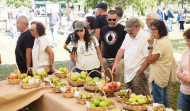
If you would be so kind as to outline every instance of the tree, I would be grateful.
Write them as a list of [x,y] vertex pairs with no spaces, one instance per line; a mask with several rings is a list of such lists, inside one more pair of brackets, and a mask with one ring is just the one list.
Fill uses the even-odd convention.
[[22,6],[31,6],[32,4],[31,5],[31,0],[7,0],[7,4],[8,6],[12,5],[17,8],[18,8]]

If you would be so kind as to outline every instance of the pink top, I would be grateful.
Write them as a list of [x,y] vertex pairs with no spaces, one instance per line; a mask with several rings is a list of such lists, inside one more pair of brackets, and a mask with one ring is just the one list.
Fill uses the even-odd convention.
[[[186,49],[183,54],[181,60],[181,61],[179,65],[176,73],[180,72],[181,73],[189,75],[189,71],[190,65],[189,64],[190,50],[188,49]],[[183,94],[190,95],[190,84],[186,85],[182,84],[181,83],[180,90]]]

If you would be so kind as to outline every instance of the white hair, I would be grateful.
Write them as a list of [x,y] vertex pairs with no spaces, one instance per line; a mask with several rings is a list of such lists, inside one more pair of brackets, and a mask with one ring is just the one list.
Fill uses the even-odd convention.
[[151,19],[154,20],[160,20],[160,18],[158,14],[154,12],[152,12],[147,15],[150,15]]

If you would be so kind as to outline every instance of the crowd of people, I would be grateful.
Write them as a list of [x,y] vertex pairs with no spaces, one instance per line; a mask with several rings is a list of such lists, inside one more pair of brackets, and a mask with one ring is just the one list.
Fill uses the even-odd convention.
[[[147,95],[153,93],[153,101],[164,105],[169,108],[170,106],[167,91],[171,68],[172,68],[173,48],[168,36],[168,31],[172,31],[166,27],[165,19],[160,17],[158,13],[153,12],[146,14],[146,24],[149,30],[144,30],[144,23],[140,19],[133,17],[124,22],[122,18],[123,12],[122,8],[116,6],[115,10],[108,10],[108,6],[104,1],[96,6],[96,17],[90,16],[85,17],[85,21],[74,21],[72,25],[73,31],[68,37],[64,45],[64,49],[68,51],[70,55],[69,70],[76,66],[76,71],[80,73],[81,71],[86,70],[89,72],[93,70],[97,70],[107,75],[111,80],[111,73],[114,74],[114,81],[121,82],[122,88],[126,89],[136,85],[142,86]],[[48,74],[54,73],[54,53],[50,46],[51,46],[47,39],[44,25],[40,22],[35,21],[31,23],[31,28],[28,27],[29,24],[27,16],[20,15],[16,21],[16,25],[21,34],[18,39],[15,51],[16,58],[16,62],[21,73],[26,73],[28,69],[30,74],[32,70],[36,70],[39,68],[44,68]],[[181,85],[178,102],[177,109],[181,109],[182,111],[186,111],[190,109],[190,68],[189,64],[190,58],[189,59],[190,43],[190,29],[187,29],[183,35],[186,41],[188,48],[183,54],[180,64],[176,73],[178,77],[181,81]],[[55,16],[50,17],[50,27],[55,26],[59,21],[56,14]],[[136,94],[143,94],[143,92],[136,87],[132,87],[132,91]],[[91,77],[101,77],[100,73],[94,72]],[[168,9],[168,20],[171,18]],[[106,71],[107,67],[111,69],[111,72]],[[180,29],[184,30],[183,25],[180,25]],[[72,47],[67,47],[70,42]],[[171,10],[171,16],[173,16],[173,12]],[[183,16],[183,10],[181,13],[181,17]],[[179,20],[180,24],[185,24],[180,22],[180,18]]]

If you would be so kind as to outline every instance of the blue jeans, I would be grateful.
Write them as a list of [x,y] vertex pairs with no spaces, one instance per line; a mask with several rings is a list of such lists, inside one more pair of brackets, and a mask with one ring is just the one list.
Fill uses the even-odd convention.
[[[76,66],[76,62],[72,62],[72,60],[70,60],[69,63],[69,73],[73,68],[74,67]],[[72,71],[75,72],[75,70]]]
[[169,30],[172,31],[173,18],[168,18],[169,24]]
[[167,86],[164,88],[162,88],[155,84],[154,80],[152,83],[153,95],[153,99],[154,103],[157,103],[162,104],[169,108],[170,106],[168,97],[167,92]]
[[177,111],[179,109],[183,111],[189,111],[190,109],[190,95],[187,95],[183,94],[180,90],[178,98]]
[[58,30],[58,26],[54,25],[53,25],[49,27],[51,28],[50,29],[52,34],[53,43],[51,44],[57,46],[56,40],[56,36],[58,35],[56,35]]

